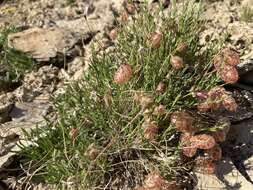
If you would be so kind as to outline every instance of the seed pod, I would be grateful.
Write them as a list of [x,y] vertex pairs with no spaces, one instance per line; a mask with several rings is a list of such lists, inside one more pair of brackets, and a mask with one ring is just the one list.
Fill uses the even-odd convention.
[[127,22],[129,18],[129,16],[127,12],[128,11],[125,11],[121,14],[120,19],[122,22]]
[[181,133],[180,139],[180,143],[181,143],[183,147],[182,148],[182,152],[185,156],[189,157],[193,157],[196,153],[197,152],[197,148],[193,146],[190,140],[192,137],[192,135],[188,133],[183,133],[182,135]]
[[222,95],[226,93],[225,89],[222,87],[218,87],[220,86],[216,87],[215,87],[211,89],[208,93],[208,100],[210,104],[211,110],[218,110],[220,108],[222,100]]
[[197,107],[198,111],[203,112],[208,112],[212,107],[212,105],[208,102],[204,101],[206,102],[204,102],[197,104]]
[[75,139],[76,139],[77,136],[79,131],[77,128],[72,128],[69,133],[69,135],[72,140]]
[[144,137],[149,140],[154,140],[156,135],[157,135],[159,128],[155,122],[145,121],[142,126],[143,126],[144,130]]
[[223,87],[217,86],[213,88],[208,92],[208,97],[209,97],[213,100],[221,99],[222,97],[226,92],[225,88]]
[[162,36],[163,36],[161,32],[155,32],[151,34],[151,40],[150,38],[151,46],[154,48],[159,48],[161,44]]
[[116,29],[112,29],[109,34],[110,39],[112,40],[116,40],[118,34],[118,30],[115,28]]
[[183,59],[181,57],[177,56],[172,56],[170,62],[173,68],[176,69],[181,69],[184,65]]
[[226,63],[232,66],[235,66],[239,64],[240,62],[240,56],[234,51],[228,48],[225,48],[222,52],[225,58]]
[[160,106],[156,106],[153,112],[153,115],[160,116],[164,115],[166,112],[166,107],[163,105],[158,105]]
[[206,157],[210,159],[210,160],[217,161],[221,159],[222,157],[222,151],[219,145],[216,144],[213,148],[206,150],[205,151]]
[[90,160],[95,160],[99,154],[100,152],[92,143],[88,148],[86,152],[86,154]]
[[152,172],[148,174],[145,178],[144,183],[143,185],[144,189],[149,190],[161,190],[164,183],[164,181],[162,177],[159,173],[156,172]]
[[128,82],[131,78],[133,74],[132,67],[128,64],[122,64],[118,69],[115,74],[114,77],[114,82],[118,84],[123,84]]
[[180,43],[179,43],[176,49],[176,52],[181,53],[185,53],[186,52],[188,48],[188,44],[184,42]]
[[196,147],[200,149],[210,149],[214,147],[216,143],[214,138],[210,135],[204,134],[199,134],[201,135],[196,135],[191,138],[190,141],[194,147]]
[[134,95],[134,101],[137,103],[144,109],[149,107],[153,104],[154,100],[152,96],[144,93],[145,92],[136,92]]
[[211,160],[205,157],[198,157],[196,160],[195,170],[197,170],[199,172],[206,174],[211,174],[215,173],[216,169],[216,167],[215,163]]
[[162,82],[159,82],[158,86],[156,88],[156,93],[160,94],[164,93],[166,89],[166,85]]
[[136,9],[135,5],[132,3],[126,3],[125,7],[128,13],[130,14],[134,14]]
[[224,95],[223,98],[223,105],[225,108],[226,109],[231,112],[235,112],[236,111],[238,106],[234,98],[228,95]]
[[224,65],[224,67],[218,71],[219,74],[222,80],[227,83],[232,84],[237,82],[239,78],[238,72],[237,72],[236,68],[230,65]]
[[174,124],[177,130],[177,131],[182,132],[187,132],[192,133],[196,132],[196,128],[194,126],[193,128],[193,123],[194,119],[186,112],[182,111],[183,112],[174,112],[171,116],[171,123]]

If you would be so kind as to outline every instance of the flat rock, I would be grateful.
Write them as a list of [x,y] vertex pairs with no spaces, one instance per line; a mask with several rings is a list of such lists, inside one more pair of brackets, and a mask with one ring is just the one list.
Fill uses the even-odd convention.
[[47,114],[50,107],[51,106],[47,103],[16,103],[16,104],[11,113],[10,114],[12,118],[12,121],[0,125],[0,172],[6,167],[11,164],[13,157],[17,154],[13,151],[19,151],[19,147],[17,145],[18,141],[19,142],[28,146],[30,143],[24,139],[24,135],[22,130],[25,130],[29,132],[29,130],[36,128],[36,127],[44,124],[44,119],[43,117]]
[[39,61],[49,61],[51,57],[52,58],[57,56],[57,54],[61,54],[64,55],[77,43],[80,38],[75,35],[66,29],[56,28],[50,28],[46,29],[38,28],[32,28],[27,30],[9,35],[8,38],[8,46],[15,49],[19,50],[23,52],[28,53],[35,59]]

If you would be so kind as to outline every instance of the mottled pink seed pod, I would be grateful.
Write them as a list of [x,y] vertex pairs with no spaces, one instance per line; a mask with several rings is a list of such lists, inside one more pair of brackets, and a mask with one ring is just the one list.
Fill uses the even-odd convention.
[[133,74],[132,67],[128,64],[124,64],[120,65],[120,66],[116,72],[114,76],[114,82],[118,84],[123,84],[128,82],[131,78]]
[[232,84],[237,82],[239,78],[238,72],[237,72],[236,68],[230,65],[224,65],[223,68],[218,71],[219,74],[223,81],[227,83]]
[[161,190],[164,183],[164,181],[162,177],[159,173],[155,172],[152,172],[148,174],[145,178],[143,186],[145,190]]
[[198,111],[203,112],[209,112],[207,111],[211,110],[212,106],[209,102],[201,102],[203,103],[199,103],[197,106]]
[[197,148],[192,145],[190,141],[190,140],[192,137],[192,135],[188,133],[182,133],[180,137],[180,142],[182,145],[182,152],[185,156],[189,157],[193,157],[196,153],[197,152]]
[[154,140],[158,132],[159,128],[155,122],[146,121],[143,123],[144,133],[144,137],[149,140]]
[[196,132],[197,128],[196,129],[193,125],[194,120],[191,116],[191,115],[186,112],[182,111],[183,112],[174,112],[171,116],[171,123],[176,126],[177,131],[182,132],[192,133]]
[[159,48],[161,44],[162,37],[162,33],[160,32],[155,32],[151,34],[151,46],[154,48]]
[[222,51],[225,58],[227,64],[234,66],[238,65],[240,62],[240,56],[234,51],[228,48],[226,48]]
[[194,147],[196,147],[200,149],[210,149],[214,147],[216,143],[214,138],[210,135],[204,134],[199,134],[201,135],[196,135],[191,138],[190,141]]
[[115,40],[116,39],[118,34],[118,30],[116,29],[112,29],[109,34],[109,36],[111,40]]
[[184,65],[183,59],[181,57],[177,56],[172,56],[170,62],[173,68],[176,69],[181,69]]
[[236,111],[238,106],[234,98],[228,95],[224,95],[223,98],[223,105],[225,108],[226,109],[229,111],[234,112]]

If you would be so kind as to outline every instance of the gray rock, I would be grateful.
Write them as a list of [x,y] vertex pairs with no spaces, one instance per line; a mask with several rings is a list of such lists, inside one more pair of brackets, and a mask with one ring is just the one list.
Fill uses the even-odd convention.
[[25,130],[28,132],[32,129],[36,128],[38,126],[43,126],[45,121],[43,117],[49,112],[50,104],[40,103],[17,103],[13,109],[10,114],[12,118],[12,121],[0,125],[0,172],[5,168],[11,164],[13,160],[13,158],[16,154],[15,152],[21,150],[17,145],[18,141],[27,146],[29,146],[31,143],[25,140],[23,130]]
[[79,40],[81,38],[68,31],[67,29],[55,28],[44,29],[40,28],[32,28],[18,33],[10,34],[8,37],[8,46],[26,53],[29,53],[35,59],[39,61],[48,61],[52,58],[57,56],[59,54],[66,55],[73,47]]

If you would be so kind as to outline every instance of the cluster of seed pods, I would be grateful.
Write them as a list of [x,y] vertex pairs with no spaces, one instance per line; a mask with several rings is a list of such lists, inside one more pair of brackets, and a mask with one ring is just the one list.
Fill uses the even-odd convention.
[[197,109],[201,112],[214,111],[219,109],[222,108],[222,107],[231,112],[235,112],[237,109],[237,104],[234,98],[222,87],[214,87],[208,92],[203,91],[201,92],[196,92],[195,95],[199,102],[197,106]]
[[215,56],[213,64],[214,64],[214,66],[222,80],[227,83],[235,83],[238,81],[239,77],[237,70],[235,66],[239,64],[240,62],[240,58],[238,54],[234,51],[228,48],[224,48],[219,54]]
[[[224,119],[219,122],[223,124],[226,124],[226,126],[214,132],[206,134],[200,133],[198,128],[194,126],[194,118],[190,114],[185,111],[178,112],[174,112],[171,116],[171,122],[175,127],[178,132],[181,132],[180,142],[182,145],[182,154],[187,157],[191,158],[195,156],[196,157],[195,162],[195,169],[201,172],[211,174],[215,172],[216,166],[215,162],[221,159],[222,153],[221,149],[217,143],[224,141],[226,138],[230,124],[227,120]],[[204,152],[203,156],[197,155],[198,149]]]

